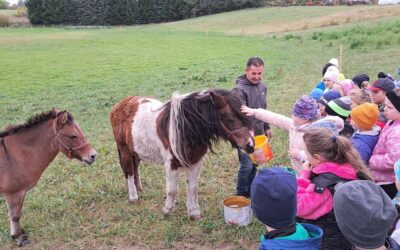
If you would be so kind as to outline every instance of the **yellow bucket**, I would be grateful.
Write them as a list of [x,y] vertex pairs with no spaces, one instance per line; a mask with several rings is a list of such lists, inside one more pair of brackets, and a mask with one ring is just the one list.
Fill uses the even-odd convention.
[[249,155],[253,163],[258,164],[262,164],[267,162],[271,160],[273,156],[271,148],[268,142],[268,137],[264,135],[259,135],[254,137],[255,141],[254,153]]
[[224,210],[224,216],[225,222],[231,225],[246,226],[252,223],[252,213],[250,205],[251,205],[251,201],[248,199],[242,196],[230,196],[223,200]]

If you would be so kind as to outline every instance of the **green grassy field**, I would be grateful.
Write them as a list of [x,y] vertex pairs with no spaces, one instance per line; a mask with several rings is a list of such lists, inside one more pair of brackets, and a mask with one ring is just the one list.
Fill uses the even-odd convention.
[[16,14],[16,10],[8,10],[0,9],[0,15],[12,16],[12,15]]
[[[349,22],[324,29],[320,27],[289,33],[283,31],[276,35],[249,35],[236,31],[248,26],[260,12],[281,14],[269,15],[273,23],[292,17],[294,11],[300,22],[325,14],[346,11],[345,7],[331,8],[295,8],[248,10],[166,24],[95,30],[68,30],[60,28],[0,29],[0,127],[24,122],[30,115],[56,107],[71,111],[100,156],[94,165],[84,166],[61,155],[49,166],[36,187],[26,196],[21,224],[28,232],[32,242],[29,249],[155,249],[166,248],[189,249],[257,249],[259,235],[264,232],[261,225],[256,219],[250,227],[238,228],[226,225],[223,219],[222,200],[235,192],[238,164],[235,152],[224,142],[215,146],[216,155],[207,156],[199,182],[199,201],[204,219],[194,222],[188,220],[185,205],[184,178],[181,178],[179,208],[174,215],[164,219],[161,212],[164,200],[164,169],[160,166],[142,164],[141,173],[145,191],[140,194],[140,203],[135,206],[129,205],[126,183],[120,168],[108,118],[111,107],[124,97],[130,95],[148,95],[167,101],[174,91],[187,92],[212,87],[232,89],[234,80],[242,72],[247,58],[256,54],[266,60],[265,79],[269,88],[268,97],[269,109],[289,116],[294,100],[310,91],[320,79],[322,66],[332,57],[338,57],[340,43],[343,47],[343,73],[349,77],[361,72],[369,74],[373,80],[380,70],[396,75],[399,64],[400,46],[399,17],[390,16],[374,20],[362,20],[353,24]],[[268,166],[275,164],[287,165],[287,133],[275,128],[271,143],[275,158]],[[6,203],[0,198],[0,248],[8,249],[16,247],[9,237]],[[220,22],[230,23],[231,17],[237,17],[235,22],[221,28],[212,28]],[[207,32],[202,28],[198,29],[196,23],[208,22]],[[362,6],[352,8],[372,8]]]

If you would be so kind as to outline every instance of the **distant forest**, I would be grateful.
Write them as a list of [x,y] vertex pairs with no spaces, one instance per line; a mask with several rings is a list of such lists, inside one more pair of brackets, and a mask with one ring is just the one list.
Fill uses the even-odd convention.
[[264,0],[27,0],[25,4],[28,9],[28,17],[32,24],[81,25],[125,25],[155,23],[174,21],[195,17],[224,12],[248,8],[262,7],[265,2]]

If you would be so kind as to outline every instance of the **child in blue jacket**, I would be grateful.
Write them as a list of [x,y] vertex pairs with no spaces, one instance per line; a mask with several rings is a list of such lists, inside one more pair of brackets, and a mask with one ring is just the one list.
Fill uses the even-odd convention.
[[378,118],[379,111],[376,104],[368,103],[364,103],[353,108],[350,113],[351,120],[350,123],[353,127],[355,132],[351,138],[351,141],[353,145],[357,150],[365,163],[368,167],[368,163],[371,156],[374,148],[379,138],[380,131],[380,127],[375,124]]
[[251,206],[254,214],[266,227],[267,233],[261,237],[261,243],[259,247],[260,250],[271,250],[278,249],[283,250],[287,249],[298,250],[315,250],[319,249],[323,233],[319,227],[308,224],[295,223],[295,219],[297,208],[297,184],[295,175],[280,167],[273,167],[260,170],[259,174],[255,178],[251,186]]

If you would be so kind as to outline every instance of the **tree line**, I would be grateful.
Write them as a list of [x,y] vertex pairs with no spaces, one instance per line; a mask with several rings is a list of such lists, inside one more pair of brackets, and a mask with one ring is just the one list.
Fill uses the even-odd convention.
[[247,8],[259,7],[263,5],[264,0],[27,0],[25,4],[28,9],[28,17],[32,24],[53,24],[76,25],[125,25],[155,23],[174,21],[200,16],[230,11]]

